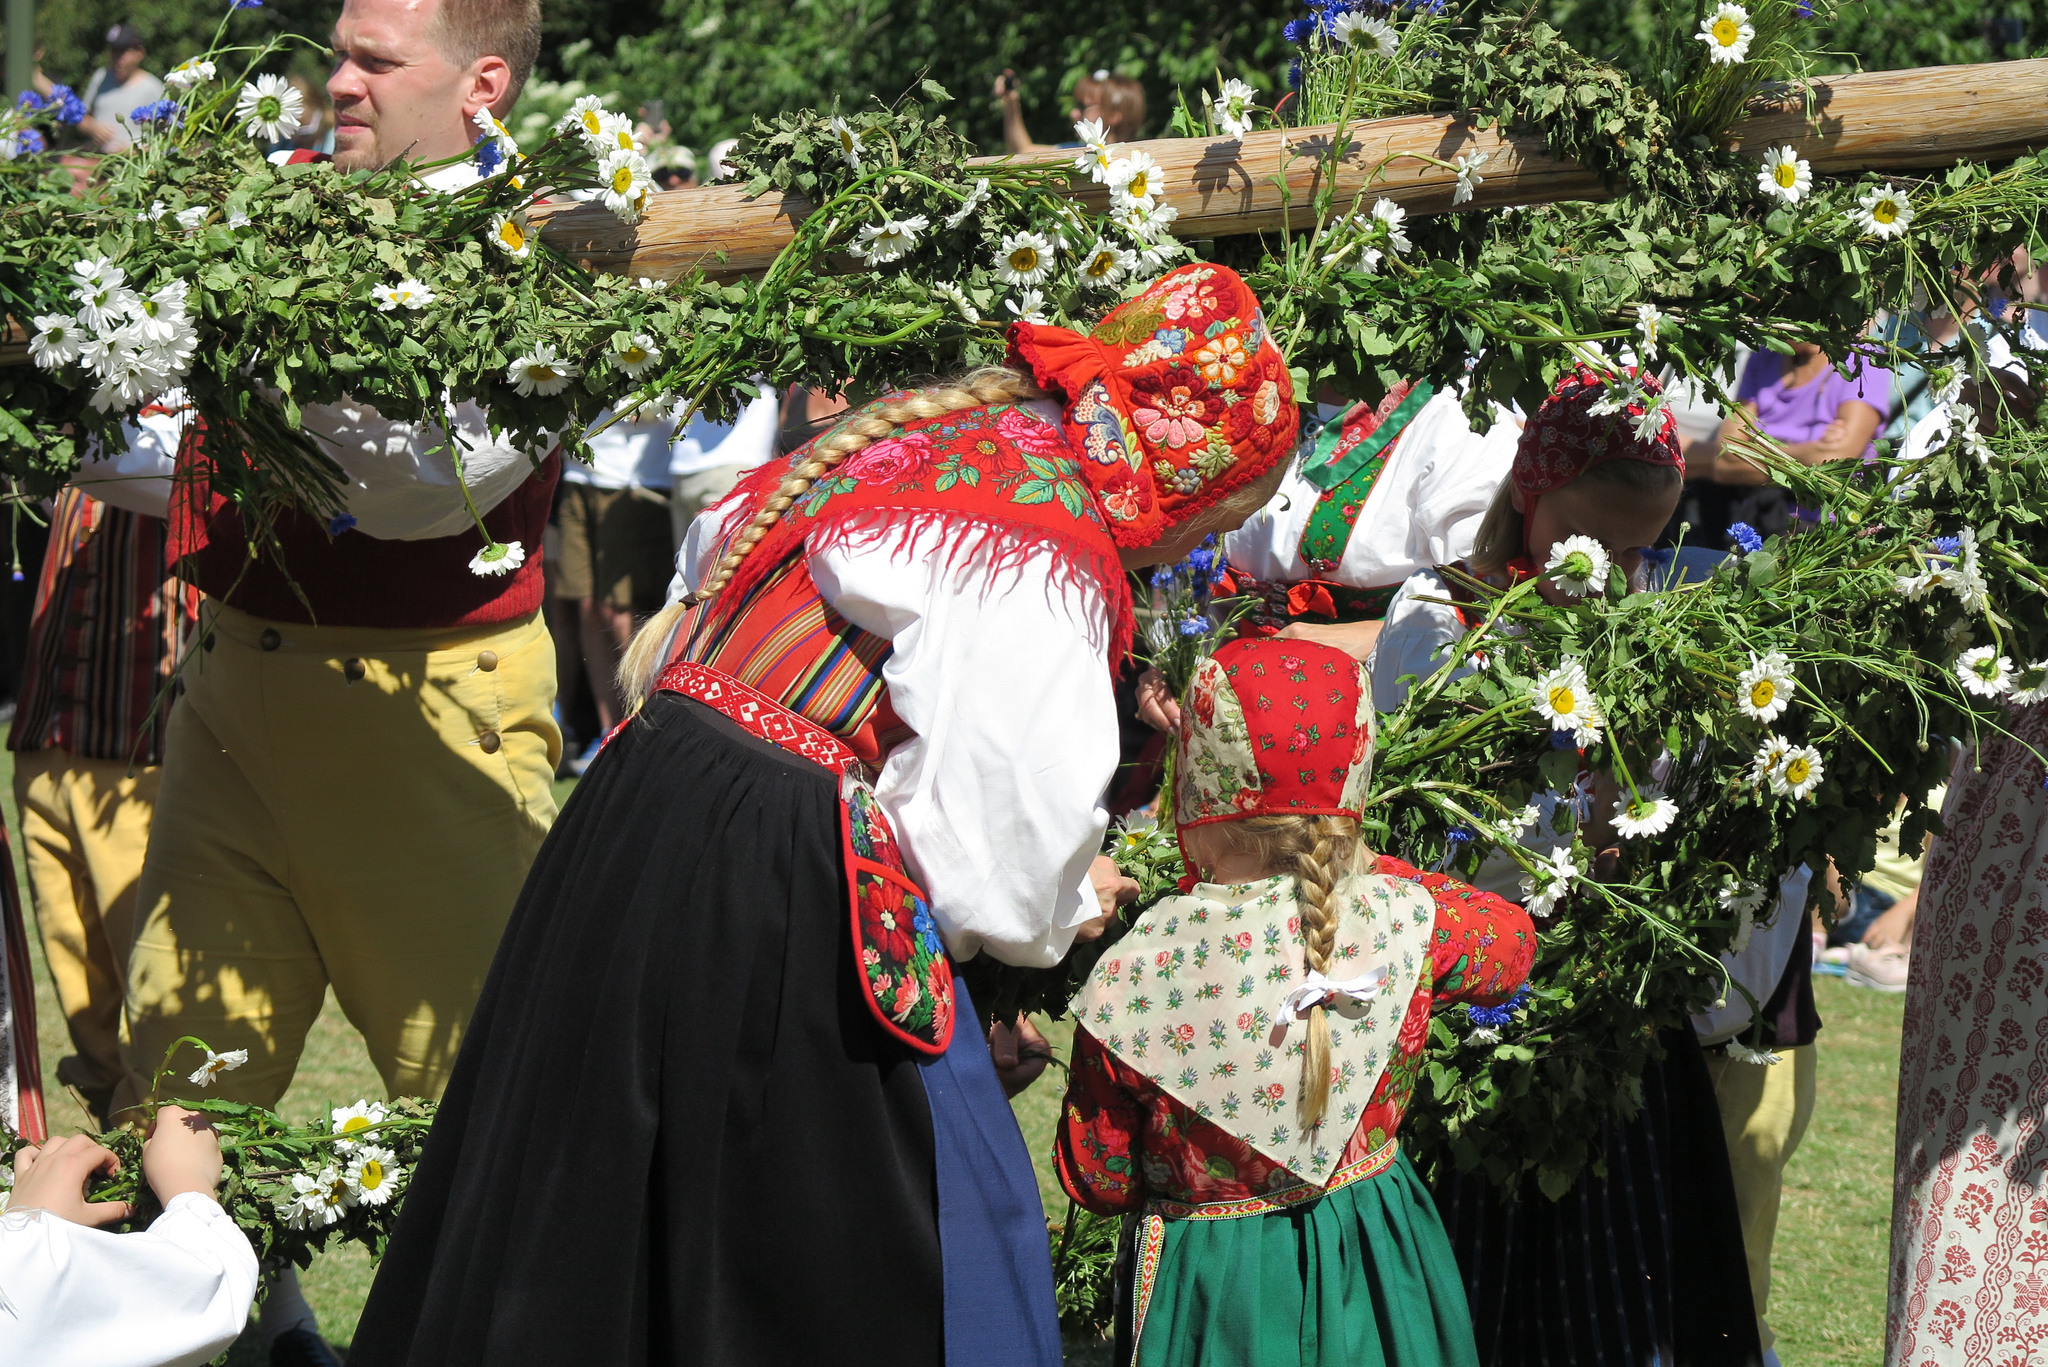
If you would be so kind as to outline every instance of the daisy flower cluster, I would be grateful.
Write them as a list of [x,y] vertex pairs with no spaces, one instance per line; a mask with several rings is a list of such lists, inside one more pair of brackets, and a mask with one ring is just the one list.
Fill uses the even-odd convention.
[[[643,215],[654,185],[644,146],[636,139],[630,118],[605,109],[601,98],[586,95],[577,100],[555,125],[555,133],[577,135],[595,161],[596,199],[627,225],[636,224]],[[505,162],[516,162],[519,148],[501,122],[481,109],[476,116],[485,141],[493,142]]]
[[291,1195],[275,1201],[276,1211],[290,1229],[317,1230],[337,1223],[354,1208],[384,1206],[400,1192],[406,1173],[392,1149],[376,1143],[376,1128],[387,1120],[386,1109],[379,1103],[360,1101],[355,1105],[331,1110],[334,1161],[291,1175]]
[[[1752,786],[1777,796],[1803,800],[1812,796],[1825,774],[1821,753],[1810,745],[1795,745],[1780,734],[1768,733],[1751,760],[1749,779]],[[1798,689],[1789,657],[1777,650],[1759,656],[1752,650],[1749,665],[1735,676],[1734,699],[1737,711],[1746,718],[1770,726],[1788,713]]]
[[130,410],[179,386],[190,369],[198,339],[196,323],[188,311],[190,285],[175,279],[146,292],[132,287],[122,269],[103,256],[73,263],[71,296],[79,305],[72,314],[53,313],[33,317],[29,345],[30,358],[47,372],[82,366],[98,382],[90,400],[98,411]]

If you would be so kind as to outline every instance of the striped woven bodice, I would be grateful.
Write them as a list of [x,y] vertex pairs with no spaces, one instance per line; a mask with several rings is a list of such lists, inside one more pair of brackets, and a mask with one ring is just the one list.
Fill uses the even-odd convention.
[[882,670],[891,652],[891,642],[852,624],[823,601],[810,575],[801,545],[740,594],[721,593],[693,614],[673,658],[706,665],[743,682],[841,739],[865,764],[878,767],[889,751],[911,734],[890,708]]

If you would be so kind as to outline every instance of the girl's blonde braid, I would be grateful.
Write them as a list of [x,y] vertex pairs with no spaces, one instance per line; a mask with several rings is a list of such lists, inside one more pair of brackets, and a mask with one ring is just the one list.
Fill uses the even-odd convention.
[[[1309,847],[1296,855],[1295,864],[1306,965],[1311,972],[1326,973],[1335,944],[1341,910],[1337,897],[1337,884],[1355,860],[1356,824],[1347,817],[1321,816],[1312,819]],[[1317,1004],[1308,1010],[1299,1119],[1305,1129],[1319,1124],[1327,1111],[1331,1079],[1329,1027],[1324,1006]]]
[[974,371],[957,380],[912,391],[901,398],[868,405],[812,443],[808,459],[791,470],[736,539],[699,590],[662,610],[641,627],[628,648],[620,668],[620,682],[630,709],[637,710],[645,699],[662,664],[663,649],[685,612],[722,592],[748,556],[787,511],[836,465],[910,421],[931,418],[987,405],[1042,397],[1042,390],[1025,374],[1001,366]]

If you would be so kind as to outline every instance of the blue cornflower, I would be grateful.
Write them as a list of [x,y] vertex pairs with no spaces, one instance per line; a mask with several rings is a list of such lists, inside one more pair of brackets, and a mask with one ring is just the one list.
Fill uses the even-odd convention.
[[16,103],[18,108],[32,112],[39,111],[46,107],[46,101],[35,90],[23,90]]
[[231,9],[250,9],[263,7],[264,0],[234,0]]
[[1761,549],[1763,545],[1763,538],[1753,527],[1744,522],[1735,522],[1728,529],[1728,536],[1743,552],[1752,553]]
[[130,112],[130,121],[138,125],[164,123],[174,127],[180,125],[183,119],[183,110],[177,100],[167,98],[139,106]]
[[357,518],[351,513],[344,512],[331,518],[327,526],[328,533],[332,537],[336,537],[354,528],[357,524]]
[[1576,749],[1577,745],[1575,733],[1569,730],[1553,730],[1550,738],[1553,749],[1559,750]]
[[1460,847],[1471,842],[1477,834],[1470,826],[1461,823],[1449,829],[1447,833],[1447,845],[1444,853],[1436,866],[1435,872],[1443,872],[1447,870],[1460,851]]
[[1939,537],[1934,539],[1933,546],[1936,551],[1945,556],[1956,556],[1960,554],[1961,548],[1961,541],[1959,537]]
[[503,163],[503,155],[496,138],[488,134],[483,134],[478,137],[474,146],[474,154],[480,173],[486,177],[494,175]]
[[26,129],[17,134],[17,145],[20,155],[34,155],[46,151],[47,144],[42,134],[35,129]]
[[1315,22],[1304,18],[1297,18],[1286,23],[1283,28],[1283,37],[1287,42],[1297,45],[1304,43],[1312,36],[1315,30]]
[[56,107],[58,122],[73,126],[83,120],[86,110],[82,100],[71,87],[60,84],[53,84],[52,93],[46,105]]
[[1299,58],[1291,59],[1289,70],[1288,82],[1291,89],[1300,90],[1302,83],[1302,64]]
[[1181,636],[1185,638],[1195,638],[1204,634],[1211,628],[1211,624],[1205,617],[1190,617],[1180,622],[1178,629]]
[[1496,1029],[1511,1023],[1513,1015],[1527,1004],[1531,993],[1525,982],[1508,1001],[1498,1006],[1467,1006],[1468,1017],[1474,1025]]

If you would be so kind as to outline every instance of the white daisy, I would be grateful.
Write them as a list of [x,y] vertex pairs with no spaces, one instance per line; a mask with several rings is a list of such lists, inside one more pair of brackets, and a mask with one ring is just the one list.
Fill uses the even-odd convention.
[[1022,291],[1017,299],[1005,301],[1005,308],[1019,320],[1039,324],[1045,324],[1049,321],[1042,312],[1044,302],[1041,292],[1035,289],[1027,289]]
[[395,1163],[395,1154],[390,1150],[366,1146],[358,1151],[346,1170],[345,1179],[357,1202],[365,1205],[382,1206],[392,1199],[404,1174],[404,1169]]
[[1957,400],[1946,405],[1944,410],[1942,439],[1938,446],[1946,446],[1952,442],[1962,448],[1964,453],[1974,457],[1981,466],[1988,467],[1996,453],[1984,438],[1974,406]]
[[49,370],[78,360],[82,343],[86,340],[87,332],[72,315],[50,314],[35,317],[32,322],[35,329],[29,340],[29,355],[38,367]]
[[387,1113],[382,1103],[365,1100],[360,1100],[351,1106],[330,1108],[330,1133],[340,1137],[334,1147],[340,1154],[353,1153],[358,1141],[347,1137],[367,1131],[387,1119]]
[[498,120],[488,107],[480,107],[472,117],[472,122],[482,136],[494,141],[502,158],[508,162],[518,155],[520,149],[515,138],[502,122]]
[[1082,121],[1074,123],[1074,131],[1082,149],[1073,162],[1075,169],[1088,171],[1094,183],[1108,183],[1113,156],[1105,122],[1099,119]]
[[1642,412],[1629,417],[1628,421],[1636,441],[1654,445],[1662,430],[1666,414],[1666,396],[1662,393],[1648,398]]
[[1703,18],[1695,37],[1707,45],[1710,62],[1727,66],[1746,60],[1749,46],[1757,35],[1746,8],[1738,4],[1723,0],[1713,12]]
[[982,317],[969,299],[961,286],[953,282],[941,282],[932,286],[933,291],[951,302],[968,323],[979,323]]
[[1546,861],[1538,863],[1535,872],[1525,875],[1521,881],[1525,908],[1532,916],[1547,917],[1560,899],[1569,893],[1572,884],[1582,873],[1571,856],[1569,847],[1552,850]]
[[1376,200],[1370,212],[1383,234],[1388,248],[1396,254],[1404,254],[1412,250],[1412,244],[1405,232],[1406,209],[1391,200],[1383,197]]
[[1729,954],[1740,954],[1746,948],[1753,930],[1755,916],[1765,903],[1767,893],[1763,886],[1743,883],[1730,879],[1716,892],[1717,900],[1722,910],[1736,919],[1736,928],[1728,947]]
[[1759,1050],[1738,1041],[1729,1041],[1725,1047],[1725,1054],[1734,1061],[1760,1066],[1774,1065],[1781,1061],[1781,1056],[1775,1053]]
[[850,252],[866,264],[873,265],[896,261],[914,250],[919,234],[929,226],[929,220],[922,214],[902,219],[888,219],[879,224],[864,225],[859,231],[856,242],[850,246]]
[[1966,611],[1973,614],[1982,614],[1988,606],[1988,584],[1981,571],[1977,549],[1978,537],[1974,528],[1965,526],[1959,534],[1960,549],[1957,560],[1937,573],[1940,583],[1954,593]]
[[586,135],[585,141],[594,156],[600,158],[619,152],[630,152],[644,155],[645,149],[635,136],[633,121],[623,114],[607,111],[599,118],[597,133]]
[[1657,835],[1668,829],[1678,814],[1680,808],[1674,799],[1650,789],[1646,789],[1634,798],[1624,797],[1613,804],[1614,827],[1624,839]]
[[514,385],[521,396],[550,396],[561,392],[579,372],[574,365],[560,358],[551,343],[540,343],[532,353],[517,358],[508,369],[506,383]]
[[1759,659],[1752,651],[1750,666],[1739,673],[1736,683],[1736,701],[1738,709],[1745,716],[1767,723],[1775,721],[1789,706],[1797,686],[1787,656],[1772,650]]
[[1391,58],[1398,54],[1399,38],[1395,28],[1383,18],[1352,12],[1340,14],[1332,25],[1332,34],[1340,44],[1348,46],[1356,41],[1362,40],[1376,47],[1380,57]]
[[294,1174],[293,1185],[300,1193],[298,1199],[308,1225],[313,1228],[321,1228],[337,1222],[359,1201],[345,1169],[329,1164],[316,1176],[308,1179],[304,1173]]
[[281,76],[267,74],[242,87],[234,113],[235,119],[247,121],[248,136],[259,141],[274,142],[290,137],[303,123],[304,101],[300,92]]
[[76,262],[71,270],[78,281],[71,296],[81,304],[79,320],[95,332],[112,331],[126,313],[135,296],[126,286],[124,269],[111,264],[107,257]]
[[1114,287],[1137,266],[1137,254],[1107,239],[1098,239],[1083,257],[1078,269],[1083,283],[1096,288]]
[[1898,592],[1909,601],[1918,601],[1942,581],[1941,572],[1937,570],[1914,575],[1895,574],[1895,586]]
[[1472,200],[1484,180],[1478,170],[1490,157],[1490,153],[1475,153],[1459,156],[1455,161],[1456,185],[1453,196],[1453,206],[1461,205]]
[[645,159],[636,152],[620,149],[607,154],[598,164],[597,171],[599,198],[621,221],[630,224],[638,221],[652,188],[651,176]]
[[221,1074],[242,1067],[248,1060],[248,1052],[245,1048],[218,1053],[206,1048],[206,1061],[189,1075],[188,1081],[199,1087],[207,1087]]
[[1611,562],[1605,546],[1591,536],[1575,535],[1553,545],[1544,569],[1554,575],[1557,586],[1572,597],[1605,593]]
[[130,295],[125,312],[134,323],[136,340],[140,343],[152,345],[173,342],[188,326],[186,309],[189,286],[185,281],[173,281],[146,296]]
[[614,361],[628,378],[637,380],[648,370],[659,364],[662,354],[651,336],[645,333],[637,333],[614,353]]
[[862,173],[863,167],[860,151],[860,137],[842,117],[834,116],[828,122],[828,127],[837,141],[841,157],[852,171],[857,175]]
[[1546,673],[1537,680],[1532,697],[1532,709],[1545,718],[1555,730],[1571,730],[1583,746],[1598,742],[1604,722],[1583,665],[1577,659],[1567,659],[1561,666]]
[[600,137],[603,131],[603,118],[606,112],[602,99],[593,95],[585,95],[575,100],[567,112],[553,125],[553,131],[558,134],[576,131],[585,138],[594,139]]
[[1178,209],[1169,204],[1160,203],[1148,204],[1130,202],[1114,208],[1112,218],[1141,241],[1157,243],[1166,237],[1178,215]]
[[1771,776],[1772,790],[1780,795],[1798,799],[1805,799],[1816,789],[1824,774],[1824,767],[1819,752],[1811,746],[1789,747]]
[[654,293],[666,290],[669,286],[670,282],[664,279],[659,279],[643,276],[637,279],[635,287],[645,293]]
[[1859,199],[1859,209],[1855,216],[1856,222],[1864,231],[1884,240],[1903,235],[1913,221],[1914,211],[1906,193],[1888,183],[1881,189],[1873,188]]
[[1640,339],[1645,360],[1655,359],[1658,349],[1658,334],[1664,316],[1654,303],[1646,302],[1635,307],[1636,329]]
[[1791,742],[1780,736],[1770,735],[1760,746],[1753,758],[1749,777],[1751,782],[1759,786],[1770,785],[1775,786],[1786,757],[1792,750]]
[[1005,235],[995,263],[996,273],[1004,283],[1022,287],[1037,286],[1048,277],[1054,265],[1054,246],[1043,234],[1033,232]]
[[948,229],[958,228],[986,202],[990,196],[991,191],[989,178],[983,177],[977,179],[974,186],[955,212],[945,217],[944,224]]
[[1163,182],[1163,172],[1151,156],[1142,152],[1135,152],[1114,161],[1108,170],[1108,183],[1112,191],[1112,203],[1119,207],[1134,205],[1153,206]]
[[523,544],[517,540],[501,543],[493,542],[485,546],[469,563],[468,567],[472,573],[481,576],[493,576],[511,573],[523,564],[526,556]]
[[489,231],[490,241],[501,251],[515,260],[524,260],[530,255],[534,239],[531,225],[522,210],[499,214],[493,218]]
[[1207,96],[1211,121],[1227,137],[1239,140],[1252,130],[1257,93],[1247,82],[1233,78],[1224,81],[1220,91]]
[[1799,156],[1790,144],[1766,151],[1758,177],[1759,189],[1789,205],[1797,203],[1811,192],[1812,173],[1809,161]]
[[2017,705],[2031,705],[2048,699],[2048,660],[2036,660],[2016,672],[2012,682],[2011,700]]
[[372,295],[377,301],[379,312],[391,312],[401,308],[417,311],[432,303],[436,297],[433,291],[416,279],[406,278],[391,286],[378,286],[373,288]]
[[1997,697],[2012,691],[2014,670],[2010,658],[1998,653],[1996,646],[1980,646],[1964,652],[1957,659],[1954,668],[1956,676],[1967,691],[1978,696],[1989,698]]
[[213,79],[216,73],[215,65],[211,61],[193,57],[178,65],[165,75],[164,84],[172,90],[184,92]]

